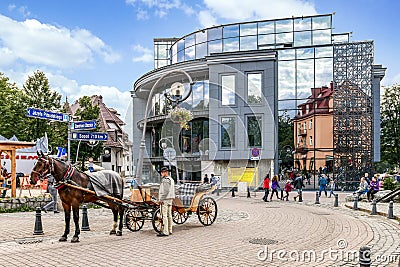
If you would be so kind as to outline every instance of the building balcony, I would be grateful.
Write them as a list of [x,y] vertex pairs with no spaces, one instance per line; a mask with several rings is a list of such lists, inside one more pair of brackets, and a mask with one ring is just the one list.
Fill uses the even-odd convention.
[[296,146],[295,151],[295,153],[307,153],[308,149],[306,145],[301,145],[303,144]]
[[306,136],[307,134],[307,130],[305,129],[299,129],[298,132],[298,136]]

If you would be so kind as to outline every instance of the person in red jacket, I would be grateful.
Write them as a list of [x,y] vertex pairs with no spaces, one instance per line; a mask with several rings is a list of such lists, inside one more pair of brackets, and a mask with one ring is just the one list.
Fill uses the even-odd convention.
[[292,192],[290,191],[294,188],[293,187],[290,180],[287,180],[286,185],[285,183],[284,191],[286,192],[286,196],[284,197],[283,198],[283,199],[286,198],[286,201],[289,201],[289,192]]
[[268,202],[268,198],[270,187],[270,180],[269,175],[268,173],[264,179],[263,188],[265,190],[265,194],[263,198],[264,201],[267,202]]

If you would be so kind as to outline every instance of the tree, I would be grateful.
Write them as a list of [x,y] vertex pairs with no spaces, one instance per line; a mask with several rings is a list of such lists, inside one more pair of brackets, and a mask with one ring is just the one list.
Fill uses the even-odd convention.
[[382,162],[386,162],[393,165],[400,167],[400,85],[393,85],[393,86],[385,88],[385,93],[382,99],[381,108],[381,152]]
[[[84,170],[84,163],[90,157],[97,159],[102,155],[103,147],[101,142],[94,146],[90,146],[89,142],[83,141],[84,142],[76,141],[71,142],[71,155],[77,155],[78,149],[78,145],[79,147],[78,159],[81,163],[81,169]],[[88,96],[84,96],[78,100],[80,108],[76,111],[74,115],[78,117],[82,121],[97,120],[97,127],[94,131],[99,131],[99,121],[100,109],[97,105],[93,105],[91,98]]]
[[[39,71],[34,72],[33,76],[29,76],[23,87],[24,100],[26,104],[26,106],[49,111],[59,112],[61,108],[61,95],[55,91],[51,90],[50,87],[49,82],[44,73],[38,70]],[[67,132],[66,132],[60,136],[60,123],[65,124],[65,122],[53,122],[48,120],[33,118],[29,118],[26,124],[25,135],[26,140],[35,140],[42,137],[47,132],[50,146],[54,147],[58,146],[66,140]]]
[[26,111],[26,106],[24,103],[22,96],[22,91],[14,84],[9,83],[9,78],[5,77],[3,73],[0,73],[0,107],[1,113],[0,134],[7,138],[11,138],[14,134],[19,140],[26,140],[24,132],[27,119],[25,115]]
[[294,139],[293,126],[293,122],[290,118],[286,110],[280,115],[278,117],[278,154],[280,157],[282,167],[292,167],[294,162],[293,153]]

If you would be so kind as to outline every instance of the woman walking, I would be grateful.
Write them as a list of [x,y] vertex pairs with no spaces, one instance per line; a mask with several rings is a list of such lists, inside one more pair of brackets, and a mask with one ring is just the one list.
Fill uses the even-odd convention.
[[263,188],[265,190],[265,194],[263,198],[264,201],[267,202],[268,202],[268,198],[270,186],[270,180],[269,175],[268,173],[264,179]]
[[271,185],[272,193],[270,199],[271,202],[272,200],[272,198],[274,194],[275,192],[277,197],[279,200],[278,191],[277,189],[280,188],[278,181],[278,177],[279,176],[275,175],[272,180],[272,187]]

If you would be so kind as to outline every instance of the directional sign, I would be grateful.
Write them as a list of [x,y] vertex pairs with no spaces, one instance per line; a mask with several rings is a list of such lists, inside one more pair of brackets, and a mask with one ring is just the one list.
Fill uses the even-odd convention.
[[49,111],[31,108],[27,108],[27,112],[26,115],[30,117],[33,117],[43,119],[48,119],[50,120],[67,122],[69,121],[69,114],[51,112]]
[[96,127],[96,121],[94,120],[92,121],[79,121],[71,123],[71,129],[74,130],[82,130],[95,129]]
[[91,132],[72,132],[72,140],[80,140],[87,141],[91,140],[100,141],[107,141],[108,139],[108,135],[107,133]]

